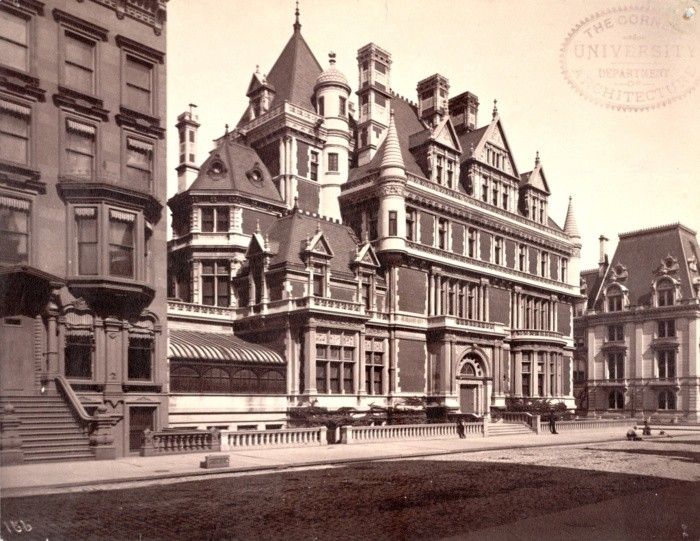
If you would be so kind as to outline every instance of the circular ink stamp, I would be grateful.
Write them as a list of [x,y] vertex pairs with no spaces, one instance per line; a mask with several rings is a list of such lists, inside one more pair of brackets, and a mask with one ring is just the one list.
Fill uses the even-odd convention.
[[641,111],[661,107],[680,99],[692,92],[700,81],[700,62],[698,58],[698,16],[690,3],[695,0],[687,0],[684,4],[679,1],[656,5],[628,6],[610,9],[596,13],[582,21],[572,29],[562,46],[560,58],[563,74],[571,86],[583,97],[599,105],[623,111]]

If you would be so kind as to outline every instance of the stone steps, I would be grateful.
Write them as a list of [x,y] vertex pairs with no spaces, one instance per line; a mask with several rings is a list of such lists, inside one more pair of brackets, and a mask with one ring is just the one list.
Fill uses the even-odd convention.
[[0,399],[0,407],[10,403],[15,408],[15,415],[21,420],[18,430],[22,441],[21,448],[26,462],[43,461],[85,460],[94,458],[88,435],[61,395],[50,395],[4,397]]

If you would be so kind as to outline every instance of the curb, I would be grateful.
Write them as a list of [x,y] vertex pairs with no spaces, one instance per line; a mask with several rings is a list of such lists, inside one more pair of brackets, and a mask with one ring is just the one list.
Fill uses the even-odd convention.
[[[159,481],[176,479],[180,482],[203,480],[213,476],[229,476],[248,473],[273,473],[322,466],[339,466],[349,464],[385,461],[436,456],[444,456],[492,451],[572,446],[615,441],[625,441],[619,436],[574,442],[516,445],[496,445],[474,449],[463,449],[391,454],[373,457],[316,460],[294,464],[288,464],[225,468],[213,470],[144,475],[139,477],[117,478],[97,482],[93,481],[62,483],[29,487],[21,487],[2,489],[2,498],[12,498],[60,493],[81,492],[109,490],[119,490],[120,486],[138,483],[155,484]],[[646,439],[666,439],[666,436],[647,436]]]

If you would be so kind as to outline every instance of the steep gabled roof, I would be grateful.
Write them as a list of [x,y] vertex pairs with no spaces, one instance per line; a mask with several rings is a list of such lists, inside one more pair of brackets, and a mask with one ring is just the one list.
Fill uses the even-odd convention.
[[286,101],[310,111],[315,112],[315,107],[312,101],[316,79],[324,71],[301,34],[300,27],[295,26],[294,32],[267,76],[267,82],[274,87],[275,93],[271,106],[276,106]]
[[359,242],[351,228],[345,225],[297,210],[279,218],[270,227],[266,233],[272,251],[277,251],[271,258],[270,265],[286,264],[304,267],[305,263],[303,256],[311,239],[321,238],[317,233],[322,232],[322,237],[332,252],[329,262],[331,272],[339,272],[347,274],[352,272],[352,265],[356,259]]
[[[611,269],[617,269],[619,264],[627,270],[627,277],[622,283],[628,290],[630,305],[647,305],[651,304],[652,283],[660,277],[657,271],[668,257],[677,262],[677,270],[670,272],[669,276],[680,282],[681,295],[685,299],[693,297],[693,281],[698,277],[697,264],[698,245],[695,232],[680,224],[672,224],[619,235],[619,242],[604,279],[603,288],[611,282]],[[601,299],[602,287],[597,299]],[[695,258],[695,264],[690,262]]]
[[[460,139],[460,143],[464,151],[462,159],[475,158],[485,163],[487,162],[486,149],[486,145],[490,143],[503,149],[508,153],[511,170],[510,174],[519,179],[519,175],[512,152],[510,147],[499,115],[495,114],[490,124],[488,125],[463,135]],[[470,151],[473,146],[474,152]]]
[[520,175],[520,185],[522,188],[526,186],[540,191],[548,195],[551,193],[544,172],[542,165],[538,157],[535,163],[535,167],[532,171],[524,173]]
[[596,299],[598,296],[599,290],[603,280],[603,276],[597,267],[596,269],[586,270],[581,272],[581,277],[586,286],[587,305],[587,309],[594,309]]
[[459,135],[459,141],[463,150],[462,159],[465,160],[474,156],[476,149],[484,137],[490,125],[486,125],[482,127],[472,131],[463,132],[463,133]]
[[[212,151],[201,167],[197,178],[190,187],[188,191],[216,191],[227,190],[275,202],[283,201],[277,189],[271,179],[268,169],[253,148],[235,141],[228,136],[221,138],[219,146]],[[253,176],[254,172],[260,176]]]

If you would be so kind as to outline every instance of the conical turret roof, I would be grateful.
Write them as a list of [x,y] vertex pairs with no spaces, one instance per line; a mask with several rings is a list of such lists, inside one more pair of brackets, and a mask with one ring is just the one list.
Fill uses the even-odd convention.
[[565,222],[564,228],[564,232],[570,237],[576,238],[580,238],[580,235],[577,224],[573,209],[572,197],[570,195],[569,202]]
[[392,108],[390,119],[390,122],[384,144],[383,154],[380,168],[383,169],[391,167],[397,167],[405,170],[405,165],[402,157],[400,145],[394,119],[394,112]]

